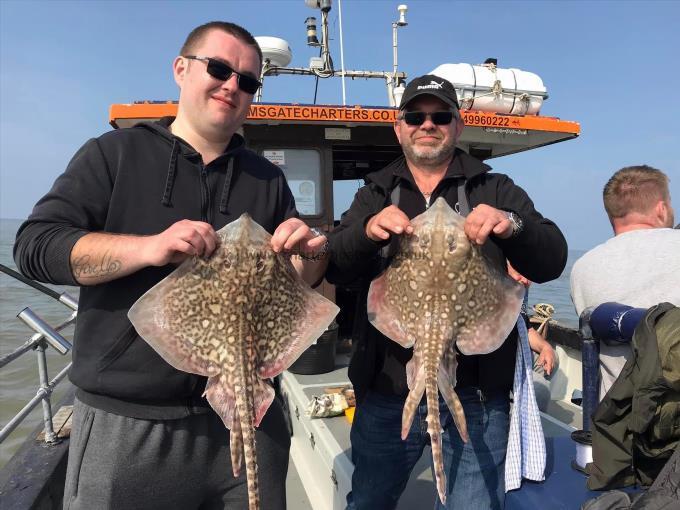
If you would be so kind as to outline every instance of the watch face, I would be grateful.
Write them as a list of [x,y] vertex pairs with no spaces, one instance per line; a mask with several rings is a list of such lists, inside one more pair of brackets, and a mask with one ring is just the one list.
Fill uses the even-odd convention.
[[512,226],[512,232],[511,236],[515,236],[521,231],[522,225],[522,221],[516,213],[507,210],[507,217]]
[[511,222],[513,226],[513,235],[515,235],[519,234],[522,230],[523,226],[523,222],[520,216],[513,212],[512,211],[509,215],[509,219]]

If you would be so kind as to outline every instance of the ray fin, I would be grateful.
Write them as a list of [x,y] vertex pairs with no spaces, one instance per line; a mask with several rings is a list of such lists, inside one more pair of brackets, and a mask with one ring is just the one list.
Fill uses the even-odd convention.
[[421,363],[417,363],[414,356],[408,363],[406,368],[407,372],[407,381],[410,391],[405,402],[402,415],[402,426],[401,437],[403,441],[407,437],[416,413],[419,404],[425,390],[425,375]]
[[[232,430],[236,425],[235,415],[237,417],[236,404],[236,397],[232,387],[221,381],[220,376],[209,378],[204,395],[211,406],[220,417],[228,429]],[[275,396],[273,388],[267,383],[255,377],[255,381],[253,389],[254,424],[257,428]]]
[[[272,378],[284,371],[311,345],[321,337],[333,320],[339,311],[338,307],[302,282],[296,274],[295,294],[289,299],[295,299],[299,306],[302,314],[284,330],[277,321],[273,328],[264,328],[258,335],[257,347],[259,364],[257,370],[258,375],[263,378]],[[259,306],[278,306],[280,310],[277,315],[286,314],[285,306],[271,304],[264,302]]]
[[462,326],[456,339],[456,343],[460,352],[466,355],[477,354],[487,354],[499,348],[513,329],[519,315],[525,291],[524,287],[507,276],[498,277],[494,292],[501,296],[501,300],[494,310],[485,312],[479,320],[472,321]]
[[184,337],[178,332],[173,331],[169,324],[168,310],[163,301],[164,296],[177,285],[177,281],[185,275],[195,269],[195,263],[194,259],[188,259],[170,275],[149,290],[131,306],[127,315],[139,335],[167,362],[176,369],[201,375],[210,376],[219,374],[220,370],[211,360],[201,358],[193,347],[193,341]]
[[466,423],[465,415],[462,404],[455,391],[456,381],[456,371],[457,365],[455,349],[452,344],[450,348],[445,351],[438,373],[438,388],[453,418],[456,427],[463,441],[468,443],[469,439]]
[[387,337],[396,342],[405,348],[409,348],[413,346],[414,342],[413,336],[408,332],[408,328],[402,324],[395,309],[389,305],[386,298],[387,288],[387,271],[371,282],[367,300],[367,306],[368,318],[372,325]]

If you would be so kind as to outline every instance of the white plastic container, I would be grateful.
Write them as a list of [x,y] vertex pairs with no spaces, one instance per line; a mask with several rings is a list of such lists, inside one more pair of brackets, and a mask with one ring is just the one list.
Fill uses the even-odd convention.
[[548,96],[544,85],[540,77],[533,73],[513,68],[506,69],[498,68],[491,64],[475,65],[461,63],[457,64],[441,64],[430,73],[443,78],[451,82],[456,90],[461,108],[498,113],[526,115],[537,115],[544,101]]

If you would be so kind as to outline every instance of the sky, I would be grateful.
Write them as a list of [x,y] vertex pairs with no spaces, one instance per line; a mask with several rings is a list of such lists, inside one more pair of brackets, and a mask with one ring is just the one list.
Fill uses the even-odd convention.
[[[581,134],[578,139],[488,161],[495,171],[507,174],[528,192],[540,212],[560,225],[572,249],[589,249],[613,235],[600,198],[607,179],[622,166],[647,164],[663,170],[671,179],[671,192],[680,222],[680,96],[677,91],[680,75],[676,54],[680,48],[680,1],[515,2],[391,1],[341,1],[345,68],[361,70],[392,70],[392,22],[398,20],[397,4],[408,3],[407,26],[399,30],[399,69],[414,78],[444,63],[481,63],[488,57],[497,57],[499,67],[514,67],[540,75],[549,95],[540,114],[580,122]],[[241,24],[254,34],[285,38],[293,50],[292,66],[305,66],[316,51],[306,46],[305,17],[320,15],[300,1],[55,1],[41,2],[0,0],[0,218],[25,218],[63,170],[76,150],[88,139],[108,131],[108,109],[111,104],[147,100],[176,100],[179,94],[171,73],[171,64],[190,29],[210,20],[227,20]],[[312,77],[274,77],[265,81],[263,101],[312,103],[315,92]],[[388,105],[385,88],[381,80],[347,81],[347,104]],[[342,103],[340,78],[320,80],[317,103]],[[337,69],[340,65],[339,4],[335,0],[330,15],[331,51]],[[357,183],[339,195],[335,203],[338,214],[348,206]]]

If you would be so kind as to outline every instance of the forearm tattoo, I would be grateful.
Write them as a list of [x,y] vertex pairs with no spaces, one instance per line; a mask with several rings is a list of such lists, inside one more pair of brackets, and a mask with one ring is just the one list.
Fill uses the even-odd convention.
[[114,274],[121,270],[122,264],[120,260],[116,260],[111,256],[109,252],[105,252],[101,259],[97,260],[93,257],[89,255],[84,255],[77,258],[72,261],[72,270],[76,279],[92,279]]

